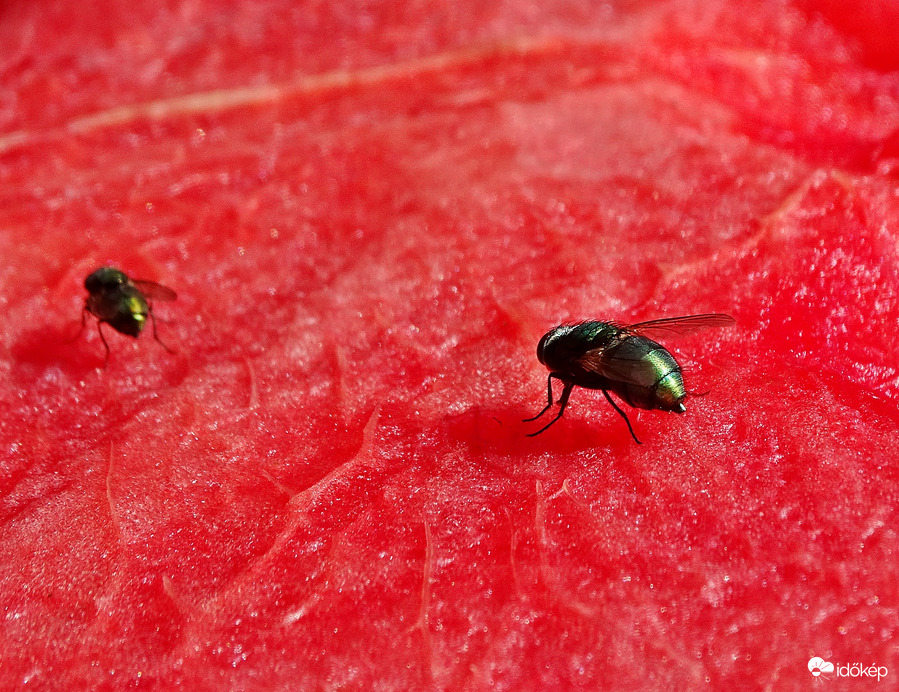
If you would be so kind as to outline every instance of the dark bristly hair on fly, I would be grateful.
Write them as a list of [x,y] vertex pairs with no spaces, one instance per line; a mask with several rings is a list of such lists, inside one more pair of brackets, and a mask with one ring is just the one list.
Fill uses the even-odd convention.
[[633,439],[640,445],[626,414],[612,399],[610,391],[635,408],[683,413],[687,410],[683,403],[687,395],[680,366],[668,350],[643,334],[650,332],[683,334],[706,328],[729,327],[737,322],[727,314],[713,313],[653,320],[630,325],[620,325],[613,322],[591,321],[557,326],[545,334],[538,343],[537,354],[539,361],[551,371],[548,377],[548,404],[538,414],[524,422],[538,420],[553,406],[552,382],[555,378],[563,383],[557,414],[546,426],[528,436],[535,436],[545,431],[562,417],[574,387],[600,390],[614,409],[625,421]]
[[158,338],[155,319],[152,309],[152,301],[171,301],[176,299],[176,293],[167,287],[150,281],[131,279],[120,270],[110,267],[101,267],[90,274],[83,284],[88,293],[82,313],[82,330],[88,313],[97,318],[98,331],[106,352],[104,367],[108,364],[110,350],[103,333],[102,324],[106,323],[120,333],[137,338],[144,328],[148,319],[152,322],[153,337],[167,352],[174,353]]

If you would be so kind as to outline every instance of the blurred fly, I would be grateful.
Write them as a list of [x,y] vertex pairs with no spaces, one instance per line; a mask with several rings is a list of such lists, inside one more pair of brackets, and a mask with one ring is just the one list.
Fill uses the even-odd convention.
[[534,421],[543,416],[553,405],[552,383],[554,378],[564,383],[559,402],[559,412],[547,425],[529,436],[540,434],[561,418],[574,386],[602,391],[610,404],[625,421],[632,437],[639,444],[628,417],[609,395],[611,391],[633,408],[654,409],[683,413],[686,409],[683,403],[687,395],[680,366],[668,350],[643,334],[650,332],[665,332],[683,334],[706,328],[733,326],[736,321],[728,315],[713,313],[647,321],[631,325],[620,325],[613,322],[587,321],[571,325],[560,325],[547,332],[538,343],[537,352],[538,360],[550,370],[548,381],[548,404],[538,415],[525,421]]
[[106,351],[105,367],[108,362],[110,350],[102,330],[102,324],[107,323],[117,331],[134,338],[138,337],[145,326],[148,317],[152,323],[154,339],[168,352],[173,352],[158,338],[155,319],[152,309],[152,301],[171,301],[176,299],[176,293],[170,289],[154,282],[130,279],[124,272],[111,267],[103,267],[96,270],[87,277],[84,284],[88,294],[82,314],[82,329],[88,312],[98,319],[98,330]]

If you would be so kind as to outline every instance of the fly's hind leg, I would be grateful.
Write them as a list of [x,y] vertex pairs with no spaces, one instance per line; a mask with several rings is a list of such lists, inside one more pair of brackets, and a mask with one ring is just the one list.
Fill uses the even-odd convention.
[[171,354],[176,353],[171,349],[163,342],[159,338],[157,333],[157,329],[156,320],[151,308],[148,312],[151,320],[153,328],[153,337],[165,350]]
[[625,421],[632,437],[637,444],[642,444],[635,434],[628,418],[624,411],[614,402],[607,390],[602,390],[604,395],[607,400],[618,413]]
[[[567,405],[570,395],[574,385],[569,382],[565,382],[562,394],[559,401],[560,408],[558,414],[545,426],[534,433],[526,435],[532,437],[538,435],[546,430],[561,418]],[[528,420],[534,420],[542,415],[552,406],[551,382],[554,375],[550,375],[549,384],[550,393],[549,398],[549,403],[545,409],[536,417]]]

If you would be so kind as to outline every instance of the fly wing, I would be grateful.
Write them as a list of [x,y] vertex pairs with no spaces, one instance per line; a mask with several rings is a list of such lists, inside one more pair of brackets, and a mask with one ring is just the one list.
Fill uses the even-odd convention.
[[142,280],[132,280],[132,282],[141,292],[146,298],[158,301],[171,301],[176,300],[177,294],[171,289],[160,284],[154,282]]
[[613,382],[629,384],[640,384],[634,375],[639,372],[645,364],[643,357],[628,357],[629,354],[616,350],[614,357],[609,357],[605,352],[607,348],[597,348],[586,352],[578,359],[579,364],[589,371],[597,374]]
[[656,331],[680,334],[687,334],[701,329],[730,327],[736,324],[736,320],[728,315],[720,313],[703,314],[659,319],[642,322],[628,326],[627,331],[635,333],[643,333]]

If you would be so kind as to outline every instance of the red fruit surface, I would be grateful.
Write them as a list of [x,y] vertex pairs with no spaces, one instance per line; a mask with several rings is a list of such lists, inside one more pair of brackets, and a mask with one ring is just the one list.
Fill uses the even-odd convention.
[[[132,2],[0,3],[0,297],[3,307],[0,392],[0,689],[77,690],[579,690],[808,689],[813,655],[835,663],[887,666],[885,681],[854,680],[859,689],[888,689],[897,680],[899,429],[899,73],[897,24],[891,3],[552,0],[548,2]],[[564,418],[537,438],[529,418],[544,405],[546,373],[533,354],[540,335],[560,321],[595,318],[631,321],[713,311],[732,313],[739,326],[668,339],[694,393],[683,416],[628,409],[641,446],[598,392],[576,389]],[[156,305],[160,338],[176,352],[105,330],[112,352],[108,369],[93,321],[77,339],[85,275],[104,263],[175,289],[179,300]]]

